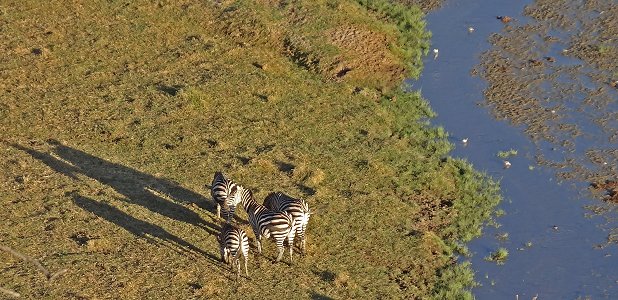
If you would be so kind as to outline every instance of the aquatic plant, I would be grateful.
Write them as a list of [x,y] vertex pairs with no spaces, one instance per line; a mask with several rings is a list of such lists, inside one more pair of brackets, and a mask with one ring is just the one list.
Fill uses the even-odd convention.
[[504,264],[509,254],[508,250],[506,248],[502,247],[493,252],[488,256],[485,259],[489,261],[493,261],[497,263],[498,264]]
[[511,150],[504,151],[500,151],[497,153],[497,157],[505,159],[503,158],[506,158],[512,156],[516,156],[518,153],[518,151],[514,149],[509,149]]

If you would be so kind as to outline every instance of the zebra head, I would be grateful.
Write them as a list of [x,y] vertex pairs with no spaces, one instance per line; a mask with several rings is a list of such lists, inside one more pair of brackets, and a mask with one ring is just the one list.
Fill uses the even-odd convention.
[[244,187],[243,187],[239,185],[236,185],[232,186],[228,194],[225,202],[228,203],[236,205],[237,204],[241,202],[243,193]]
[[248,207],[253,204],[257,204],[254,199],[254,197],[250,189],[245,188],[240,185],[236,185],[232,187],[228,196],[234,205],[241,204],[247,212]]
[[222,172],[218,171],[216,171],[214,175],[213,181],[219,178],[225,178],[225,177]]

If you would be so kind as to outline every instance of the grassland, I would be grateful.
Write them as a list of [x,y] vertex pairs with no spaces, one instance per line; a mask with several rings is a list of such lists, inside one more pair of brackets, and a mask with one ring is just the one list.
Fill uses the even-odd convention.
[[[404,77],[420,74],[420,57],[429,47],[421,11],[383,1],[187,1],[94,1],[68,4],[64,1],[5,1],[0,8],[0,91],[0,166],[0,243],[34,257],[52,271],[67,268],[68,272],[49,284],[34,266],[0,251],[0,286],[32,299],[161,299],[290,297],[322,299],[371,298],[471,298],[472,274],[469,264],[457,262],[456,255],[462,244],[478,234],[499,199],[498,186],[464,162],[447,157],[451,147],[443,129],[428,125],[433,113],[418,93],[403,93],[398,85]],[[249,276],[236,284],[230,271],[219,261],[216,235],[220,226],[205,186],[219,169],[254,191],[259,201],[276,189],[307,200],[315,212],[309,225],[307,257],[296,257],[294,265],[272,263],[276,249],[267,241],[263,257],[250,253]]]

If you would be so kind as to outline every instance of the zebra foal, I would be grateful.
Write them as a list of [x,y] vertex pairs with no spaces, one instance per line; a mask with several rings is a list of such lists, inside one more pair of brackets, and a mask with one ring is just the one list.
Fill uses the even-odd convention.
[[243,229],[235,227],[229,224],[225,224],[222,229],[219,238],[221,255],[224,262],[230,264],[232,269],[236,271],[236,279],[240,278],[241,266],[239,256],[243,256],[245,273],[247,277],[249,276],[247,267],[248,261],[249,242],[247,234]]
[[310,210],[306,201],[301,199],[296,199],[279,192],[274,193],[270,193],[264,200],[263,205],[269,209],[276,211],[286,212],[292,215],[294,219],[293,229],[300,242],[301,254],[306,255],[306,230],[310,215]]
[[256,202],[251,191],[239,185],[232,188],[231,197],[236,198],[236,202],[241,203],[248,215],[249,220],[255,235],[258,248],[258,253],[261,253],[261,237],[272,238],[275,242],[279,253],[276,262],[278,262],[282,259],[284,251],[284,242],[287,238],[289,248],[290,262],[292,262],[292,245],[294,238],[295,231],[292,230],[294,222],[293,216],[286,212],[273,211],[262,205]]

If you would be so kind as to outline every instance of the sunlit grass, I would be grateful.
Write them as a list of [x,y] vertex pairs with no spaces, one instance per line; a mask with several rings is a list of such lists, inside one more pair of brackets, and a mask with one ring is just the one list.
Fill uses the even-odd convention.
[[[198,227],[168,217],[192,211],[205,220],[216,220],[205,204],[189,198],[177,211],[155,211],[121,194],[122,184],[133,180],[106,168],[104,179],[65,176],[38,159],[9,147],[1,161],[9,167],[1,186],[4,204],[21,197],[33,200],[12,205],[0,214],[6,221],[24,215],[19,227],[7,228],[6,240],[49,258],[45,263],[73,266],[66,278],[79,280],[83,297],[139,296],[146,298],[233,298],[240,294],[247,298],[278,297],[389,298],[469,298],[474,276],[468,263],[456,264],[454,258],[465,242],[478,235],[499,200],[498,185],[464,161],[447,157],[452,146],[444,129],[428,125],[434,114],[418,92],[404,93],[398,82],[379,73],[361,72],[334,80],[328,76],[330,62],[355,60],[354,53],[337,48],[323,33],[334,28],[355,28],[363,34],[375,34],[390,45],[391,55],[414,76],[420,72],[420,56],[426,51],[428,36],[420,10],[365,2],[331,1],[299,1],[270,6],[267,1],[223,1],[221,5],[196,0],[183,4],[139,2],[126,4],[105,2],[65,10],[62,3],[25,2],[22,7],[11,7],[3,46],[13,49],[3,63],[7,66],[6,87],[11,90],[0,120],[0,128],[14,143],[46,153],[54,149],[46,140],[53,139],[102,161],[128,168],[147,178],[128,187],[151,193],[158,180],[167,180],[209,198],[205,186],[218,169],[254,191],[260,202],[268,192],[280,190],[308,201],[314,213],[308,228],[308,257],[295,257],[295,265],[271,264],[275,247],[267,241],[262,258],[250,253],[249,271],[252,277],[235,286],[218,263],[171,250],[132,233],[144,227],[172,233],[205,252],[216,255],[218,247],[215,236]],[[86,197],[132,222],[124,227],[74,205],[74,194]],[[66,236],[83,231],[100,241],[101,248],[76,247]],[[51,292],[36,288],[31,292],[62,298],[75,286],[75,281],[58,282]],[[29,277],[13,271],[1,280],[16,280],[9,287],[31,286]],[[13,47],[21,44],[47,48],[40,56]],[[45,230],[24,224],[47,224],[51,220],[63,220],[57,229]],[[27,173],[35,184],[15,187],[14,178]],[[292,41],[299,57],[290,54],[286,39]],[[160,191],[167,201],[176,200],[166,195],[175,191]],[[92,166],[77,166],[83,172]]]

